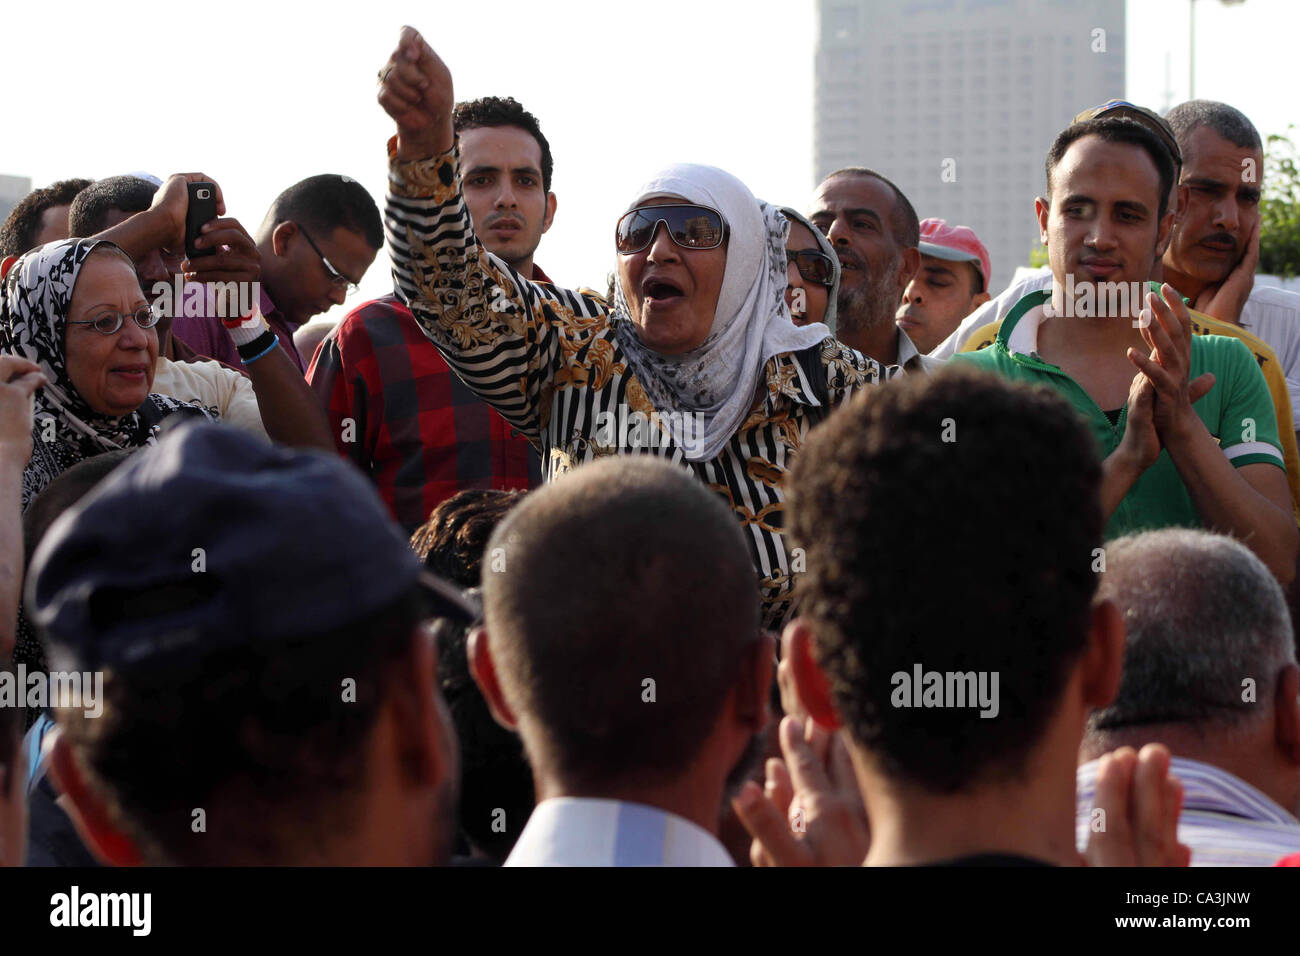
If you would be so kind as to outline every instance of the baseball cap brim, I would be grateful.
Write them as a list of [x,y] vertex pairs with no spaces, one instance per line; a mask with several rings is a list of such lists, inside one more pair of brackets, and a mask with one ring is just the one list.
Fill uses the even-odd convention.
[[979,257],[968,252],[940,246],[923,240],[919,242],[918,249],[921,254],[949,261],[973,262],[982,273],[982,265]]
[[420,571],[417,581],[426,600],[430,616],[446,618],[457,623],[468,625],[477,622],[482,616],[482,607],[474,594],[465,592],[454,584],[428,571]]

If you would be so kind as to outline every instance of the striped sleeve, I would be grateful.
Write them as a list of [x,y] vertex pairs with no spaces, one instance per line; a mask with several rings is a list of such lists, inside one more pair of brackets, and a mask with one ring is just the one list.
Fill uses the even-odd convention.
[[1278,431],[1276,414],[1263,375],[1247,347],[1238,339],[1222,339],[1223,350],[1229,372],[1223,385],[1229,390],[1224,399],[1219,434],[1222,451],[1235,467],[1258,463],[1274,464],[1285,470],[1284,457]]
[[604,304],[592,296],[531,282],[488,252],[476,238],[460,186],[457,147],[450,152],[424,161],[400,162],[391,157],[385,223],[397,294],[409,306],[419,325],[461,380],[532,442],[541,442],[541,406],[551,395],[554,379],[566,357],[561,342],[571,326],[604,318]]

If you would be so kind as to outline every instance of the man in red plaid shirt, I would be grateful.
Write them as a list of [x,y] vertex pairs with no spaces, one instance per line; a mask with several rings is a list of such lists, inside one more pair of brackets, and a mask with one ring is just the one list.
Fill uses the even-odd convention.
[[[369,474],[399,523],[412,533],[438,504],[464,488],[529,489],[542,483],[538,452],[511,426],[458,379],[399,299],[391,294],[354,308],[317,348],[307,379],[326,407],[338,451]],[[511,98],[489,97],[457,105],[454,117],[459,144],[464,193],[477,235],[489,251],[533,281],[551,281],[532,261],[541,237],[551,224],[557,203],[550,189],[553,163],[549,146],[535,118]]]

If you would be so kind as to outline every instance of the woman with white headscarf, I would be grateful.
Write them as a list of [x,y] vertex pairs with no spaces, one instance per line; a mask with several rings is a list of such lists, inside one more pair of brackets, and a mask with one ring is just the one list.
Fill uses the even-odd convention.
[[478,242],[460,187],[449,72],[419,35],[409,28],[381,76],[380,102],[398,123],[398,135],[390,145],[390,186],[385,219],[398,293],[457,374],[541,450],[547,479],[595,458],[622,453],[651,453],[684,465],[725,499],[744,528],[758,574],[766,626],[777,627],[789,612],[792,578],[802,561],[787,553],[782,530],[786,471],[808,431],[848,394],[883,377],[878,363],[838,343],[823,324],[794,326],[786,304],[788,221],[778,209],[759,202],[739,179],[711,166],[671,166],[642,187],[614,227],[618,269],[614,300],[530,282],[491,254]]

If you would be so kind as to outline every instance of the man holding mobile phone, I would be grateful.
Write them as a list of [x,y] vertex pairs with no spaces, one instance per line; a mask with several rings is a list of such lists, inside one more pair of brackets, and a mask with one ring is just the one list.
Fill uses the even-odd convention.
[[[255,236],[257,252],[261,260],[259,312],[300,374],[305,376],[306,362],[293,343],[293,333],[314,316],[344,303],[347,296],[353,293],[383,244],[382,224],[376,203],[356,180],[332,173],[307,178],[283,191],[273,202]],[[174,334],[196,351],[243,370],[245,361],[222,326],[222,316],[212,315],[179,315],[173,327]],[[192,272],[214,247],[223,256],[224,235],[213,233],[213,226],[199,223],[185,270]],[[223,269],[208,266],[211,281],[228,281]]]

